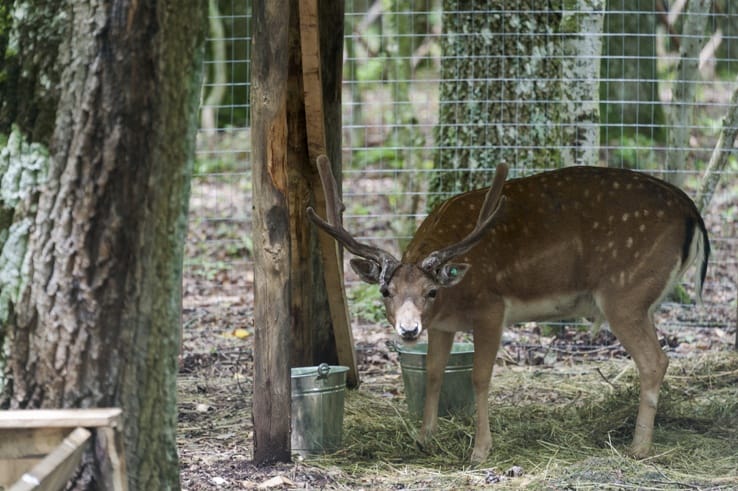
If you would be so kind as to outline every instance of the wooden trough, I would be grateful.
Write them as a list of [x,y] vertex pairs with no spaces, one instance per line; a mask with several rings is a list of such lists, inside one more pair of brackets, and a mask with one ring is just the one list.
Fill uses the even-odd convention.
[[97,471],[103,482],[102,488],[119,491],[127,491],[122,433],[121,409],[116,408],[106,409],[18,410],[0,411],[0,490],[16,491],[35,490],[62,490],[80,465],[83,453],[94,445],[100,467]]

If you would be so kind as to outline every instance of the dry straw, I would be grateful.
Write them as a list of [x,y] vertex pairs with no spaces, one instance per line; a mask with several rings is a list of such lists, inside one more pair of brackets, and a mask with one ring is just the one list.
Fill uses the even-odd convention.
[[[499,367],[494,375],[490,397],[490,423],[494,439],[492,453],[483,467],[472,468],[467,465],[473,442],[474,423],[467,419],[442,419],[433,451],[425,453],[413,443],[420,423],[409,417],[402,396],[387,395],[391,379],[347,393],[343,448],[338,452],[304,462],[332,475],[337,487],[376,489],[520,488],[545,489],[738,489],[738,356],[734,353],[714,353],[672,360],[661,395],[653,455],[639,462],[626,456],[638,403],[637,379],[628,359],[555,368]],[[398,375],[394,389],[402,388]]]

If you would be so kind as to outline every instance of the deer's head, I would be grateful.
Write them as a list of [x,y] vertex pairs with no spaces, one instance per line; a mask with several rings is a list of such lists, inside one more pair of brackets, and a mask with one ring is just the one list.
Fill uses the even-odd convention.
[[315,224],[333,237],[355,256],[350,262],[352,268],[364,282],[378,285],[382,295],[387,317],[399,336],[406,341],[416,341],[424,329],[424,322],[433,312],[435,302],[443,293],[443,289],[453,287],[461,282],[469,268],[468,264],[453,261],[468,252],[481,240],[504,201],[501,192],[509,169],[503,164],[497,167],[493,183],[486,195],[474,229],[461,240],[432,252],[417,263],[405,264],[389,252],[375,246],[358,242],[341,224],[342,204],[328,158],[320,155],[317,162],[327,201],[326,209],[327,221],[318,216],[312,208],[308,208],[308,215]]

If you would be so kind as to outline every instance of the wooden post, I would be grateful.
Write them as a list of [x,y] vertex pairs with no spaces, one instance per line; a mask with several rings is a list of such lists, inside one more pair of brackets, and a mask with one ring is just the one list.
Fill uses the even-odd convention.
[[258,464],[277,461],[290,462],[290,422],[291,396],[289,348],[291,327],[290,242],[286,146],[287,134],[286,99],[287,89],[289,0],[260,0],[253,3],[252,74],[251,104],[252,112],[252,173],[254,204],[253,243],[254,241],[255,323],[253,422],[254,426],[254,461]]
[[[317,0],[300,0],[299,5],[303,80],[308,151],[310,162],[314,165],[318,156],[327,153],[325,118],[323,95],[322,66],[319,14]],[[323,259],[326,286],[339,363],[349,367],[347,375],[347,383],[349,387],[357,387],[359,382],[353,339],[344,286],[342,258],[337,244],[331,237],[321,233],[319,237],[320,251]],[[311,187],[314,194],[315,208],[319,215],[325,216],[325,196],[316,166],[311,171]]]

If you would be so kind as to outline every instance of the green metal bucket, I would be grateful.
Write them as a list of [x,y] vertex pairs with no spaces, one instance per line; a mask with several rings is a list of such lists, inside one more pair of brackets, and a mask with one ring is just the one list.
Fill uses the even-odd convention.
[[324,363],[319,366],[291,368],[291,399],[292,403],[291,420],[291,444],[292,452],[304,456],[335,451],[340,447],[342,438],[345,387],[348,367],[342,366],[332,366]]
[[[474,413],[474,393],[471,376],[474,348],[472,343],[454,343],[445,369],[439,401],[439,416],[461,415],[466,416]],[[396,345],[396,349],[399,355],[407,405],[410,415],[417,418],[422,417],[426,390],[426,369],[427,343],[418,343],[411,346]]]

